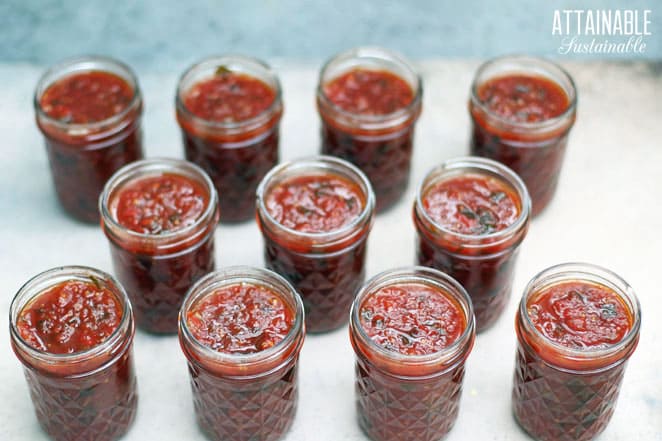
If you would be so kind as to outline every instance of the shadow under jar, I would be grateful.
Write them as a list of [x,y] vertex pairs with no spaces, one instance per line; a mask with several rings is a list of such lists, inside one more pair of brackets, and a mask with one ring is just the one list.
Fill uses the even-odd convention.
[[102,217],[102,228],[109,241],[114,271],[118,278],[126,288],[135,309],[136,322],[143,330],[154,333],[177,333],[177,318],[180,307],[188,289],[200,278],[214,269],[214,233],[218,220],[217,194],[209,177],[197,165],[181,160],[159,158],[138,161],[122,168],[109,180],[99,201],[99,207]]
[[356,400],[359,426],[374,441],[438,441],[450,431],[458,416],[465,362],[472,348],[475,337],[474,318],[471,302],[465,290],[452,278],[434,269],[418,267],[386,271],[369,280],[360,290],[352,306],[350,322],[350,339],[356,355]]
[[221,441],[274,441],[282,438],[290,427],[295,417],[298,400],[297,374],[299,353],[304,341],[305,332],[303,304],[293,287],[282,277],[268,270],[248,267],[229,267],[210,274],[202,279],[189,291],[182,307],[179,319],[179,336],[181,347],[188,361],[194,405],[198,424],[211,439]]
[[374,47],[360,47],[338,54],[326,63],[321,70],[317,91],[317,106],[321,121],[321,132],[322,154],[340,157],[356,165],[368,176],[376,196],[376,208],[378,212],[385,210],[397,202],[406,190],[409,179],[415,124],[421,112],[422,94],[422,83],[420,77],[408,61],[385,49]]
[[255,216],[255,191],[261,179],[279,161],[279,126],[283,111],[281,88],[278,78],[269,66],[255,59],[241,56],[225,56],[205,59],[189,68],[181,77],[177,88],[176,103],[177,120],[182,130],[186,158],[198,165],[209,174],[218,192],[221,216],[221,222],[237,222],[249,220]]
[[309,332],[320,333],[335,329],[347,322],[349,309],[356,292],[365,279],[365,260],[368,236],[374,219],[374,194],[367,178],[362,172],[348,162],[334,157],[318,156],[281,164],[270,171],[257,189],[257,219],[264,238],[264,253],[266,266],[286,278],[302,297],[306,313],[306,327]]
[[413,218],[417,233],[417,264],[437,269],[451,276],[462,284],[471,297],[476,318],[476,332],[484,331],[496,322],[504,309],[510,296],[518,249],[528,230],[530,214],[530,201],[525,185],[515,173],[500,163],[485,158],[465,157],[446,161],[428,173],[419,187],[413,209]]
[[469,111],[472,119],[471,154],[490,158],[499,161],[514,170],[526,184],[532,201],[532,217],[541,212],[552,199],[557,187],[570,131],[576,121],[577,93],[572,77],[559,66],[547,60],[522,56],[510,56],[493,59],[487,62],[478,69],[472,84]]
[[536,439],[547,441],[583,441],[592,440],[605,429],[614,411],[627,361],[637,346],[641,321],[640,306],[632,288],[617,275],[603,268],[589,264],[569,263],[552,267],[535,276],[525,289],[516,320],[518,343],[512,400],[515,417],[523,429]]
[[112,441],[127,433],[135,417],[138,399],[132,352],[134,328],[131,306],[124,290],[111,276],[93,268],[70,266],[48,270],[32,278],[16,294],[10,308],[10,332],[12,348],[23,366],[38,421],[46,433],[53,439],[59,441]]
[[143,157],[141,120],[143,108],[142,97],[136,77],[129,67],[112,59],[94,56],[68,60],[49,69],[39,80],[34,98],[37,125],[44,136],[53,180],[59,201],[68,214],[80,221],[94,223],[99,221],[98,198],[106,182],[115,171],[127,164]]

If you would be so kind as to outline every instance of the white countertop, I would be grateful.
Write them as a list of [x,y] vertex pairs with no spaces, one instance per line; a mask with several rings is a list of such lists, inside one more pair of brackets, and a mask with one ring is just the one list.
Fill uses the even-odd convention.
[[[662,78],[660,65],[593,63],[564,63],[577,82],[579,93],[578,120],[571,135],[559,189],[551,205],[534,221],[522,245],[515,276],[514,291],[504,315],[493,328],[478,336],[468,362],[459,417],[447,440],[528,440],[511,415],[510,399],[516,340],[512,322],[524,284],[543,268],[566,261],[586,261],[610,268],[631,283],[641,302],[643,317],[640,345],[629,363],[615,414],[600,440],[662,440],[662,294],[657,280],[662,248]],[[107,241],[98,227],[79,224],[67,217],[57,204],[41,136],[35,125],[31,101],[33,91],[43,66],[0,64],[0,128],[3,156],[0,167],[0,287],[0,328],[8,330],[7,316],[11,299],[22,284],[40,271],[67,264],[82,264],[112,271]],[[389,268],[414,264],[414,231],[410,213],[415,187],[428,169],[445,159],[468,153],[469,119],[466,104],[470,84],[477,61],[432,61],[418,63],[424,79],[424,110],[417,129],[412,179],[405,197],[392,211],[378,216],[369,240],[367,276]],[[345,327],[327,335],[307,337],[300,361],[300,402],[297,417],[285,441],[353,441],[366,440],[355,422],[353,354]],[[155,337],[139,331],[134,344],[140,398],[137,420],[124,440],[205,440],[195,423],[186,363],[175,336]],[[313,103],[318,66],[275,62],[284,87],[285,114],[281,130],[281,159],[286,160],[319,152],[318,117]],[[47,440],[36,420],[20,364],[10,349],[8,331],[0,336],[0,440]],[[146,156],[184,157],[178,128],[174,118],[173,99],[178,71],[140,76],[146,105],[144,125]],[[221,226],[216,233],[217,267],[240,264],[262,266],[262,239],[254,222],[232,227]]]

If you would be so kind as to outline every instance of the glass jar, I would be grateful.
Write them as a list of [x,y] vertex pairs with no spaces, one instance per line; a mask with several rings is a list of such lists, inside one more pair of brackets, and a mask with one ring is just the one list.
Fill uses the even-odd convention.
[[[138,399],[132,352],[134,328],[131,306],[123,287],[111,276],[93,268],[73,266],[50,269],[36,276],[23,285],[14,298],[10,308],[10,334],[12,348],[23,366],[38,421],[48,435],[58,441],[109,441],[117,439],[127,432],[135,417]],[[107,289],[115,296],[122,308],[122,315],[117,328],[105,340],[89,349],[72,353],[58,354],[40,350],[31,346],[22,338],[18,328],[18,319],[23,309],[43,292],[59,284],[71,280],[88,282],[92,280]]]
[[[400,56],[388,50],[376,47],[359,47],[336,55],[322,67],[317,88],[317,106],[321,121],[321,150],[323,154],[337,156],[350,162],[358,167],[368,176],[376,195],[376,207],[378,212],[385,210],[397,202],[405,192],[409,179],[415,124],[421,112],[423,91],[421,79],[409,62]],[[326,94],[324,85],[343,74],[359,68],[374,71],[386,71],[402,79],[410,86],[414,96],[410,104],[398,110],[382,115],[363,114],[350,112],[333,103]]]
[[[412,267],[386,271],[369,280],[358,292],[350,313],[350,339],[356,355],[356,385],[358,422],[361,428],[373,441],[438,441],[450,431],[457,419],[466,359],[472,349],[475,337],[475,323],[471,301],[466,292],[454,279],[434,269],[419,267]],[[424,284],[442,292],[456,303],[464,315],[466,328],[452,344],[436,352],[424,355],[408,355],[387,349],[375,343],[361,326],[359,311],[364,301],[381,288],[411,283]]]
[[[265,269],[237,266],[216,271],[199,280],[190,290],[182,306],[179,318],[179,336],[180,344],[188,362],[194,405],[198,424],[211,439],[221,441],[274,441],[282,438],[291,426],[296,412],[298,400],[298,386],[297,381],[298,359],[305,335],[303,303],[293,287],[282,277]],[[246,283],[264,286],[278,295],[294,312],[294,320],[286,336],[273,346],[258,352],[244,354],[218,352],[196,339],[188,324],[187,315],[196,303],[220,288],[238,283]]]
[[[36,114],[36,122],[44,137],[54,184],[59,201],[68,214],[80,221],[92,223],[99,223],[98,199],[103,187],[112,174],[124,165],[143,157],[141,123],[143,108],[142,96],[136,76],[129,67],[118,61],[104,57],[94,56],[71,59],[54,66],[47,71],[38,82],[34,97],[34,106]],[[110,117],[97,121],[85,123],[75,123],[49,116],[43,108],[41,99],[50,86],[73,75],[93,72],[103,72],[113,74],[126,82],[134,93],[124,109]]]
[[[219,215],[217,193],[209,177],[196,165],[182,160],[159,158],[138,161],[122,168],[108,181],[99,200],[102,228],[109,242],[114,271],[118,278],[126,288],[135,310],[136,322],[140,328],[153,333],[177,333],[177,315],[187,290],[200,278],[214,269],[214,234]],[[140,233],[127,228],[118,221],[116,213],[117,196],[127,184],[143,179],[167,174],[178,175],[198,183],[208,194],[208,204],[194,223],[183,228],[155,234]]]
[[[594,265],[579,263],[568,263],[551,267],[535,276],[525,289],[515,323],[518,341],[512,400],[515,417],[524,430],[537,439],[551,441],[590,441],[604,430],[613,414],[627,362],[637,346],[641,321],[640,305],[632,289],[623,279],[610,271]],[[613,291],[623,302],[632,320],[631,328],[620,342],[606,347],[585,349],[575,349],[564,346],[545,337],[532,323],[527,311],[528,300],[546,288],[567,281],[576,281],[602,285]]]
[[[543,59],[524,56],[507,56],[493,59],[480,66],[472,83],[469,110],[472,121],[472,132],[470,144],[471,154],[496,160],[508,166],[520,176],[526,185],[532,200],[532,217],[541,212],[551,200],[556,190],[570,131],[575,123],[577,104],[577,91],[572,77],[558,65]],[[569,107],[560,115],[537,122],[518,122],[507,119],[490,109],[479,97],[480,88],[489,80],[510,75],[525,75],[546,79],[559,86],[567,96]]]
[[[260,181],[269,170],[279,162],[279,126],[283,111],[280,81],[268,65],[258,60],[243,56],[231,55],[208,58],[194,65],[184,72],[178,83],[176,98],[176,114],[182,133],[186,159],[195,163],[209,174],[218,192],[221,216],[221,222],[238,222],[252,219],[255,214],[255,191]],[[272,89],[275,96],[272,104],[260,113],[245,120],[233,121],[219,121],[198,116],[185,106],[186,95],[195,85],[214,77],[222,69],[223,73],[229,72],[241,74],[260,81]]]
[[[264,252],[266,266],[286,278],[302,297],[306,313],[306,327],[308,332],[319,333],[335,329],[347,322],[349,309],[356,291],[365,280],[365,260],[368,236],[372,226],[374,215],[375,197],[367,177],[353,165],[341,159],[325,156],[317,156],[281,164],[270,171],[259,185],[257,192],[257,220],[263,236],[265,245]],[[359,215],[349,223],[340,228],[329,231],[316,233],[301,232],[281,224],[269,212],[266,206],[266,199],[271,191],[280,183],[293,177],[324,175],[328,174],[340,176],[348,180],[362,192],[365,204]]]
[[[515,173],[503,165],[489,159],[474,157],[462,157],[446,161],[433,169],[427,174],[418,189],[413,211],[413,218],[417,233],[417,264],[437,269],[449,275],[461,283],[471,297],[476,318],[476,327],[478,333],[489,328],[499,318],[509,299],[514,275],[514,269],[519,247],[528,229],[530,214],[530,200],[525,185]],[[475,235],[457,233],[438,224],[426,211],[423,204],[423,197],[429,189],[442,180],[467,174],[476,174],[498,179],[511,188],[519,203],[520,213],[514,223],[504,229],[487,234]]]

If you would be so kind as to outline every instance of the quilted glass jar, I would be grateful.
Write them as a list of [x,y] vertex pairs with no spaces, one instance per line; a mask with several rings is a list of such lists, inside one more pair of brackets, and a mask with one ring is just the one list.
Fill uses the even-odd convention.
[[[548,441],[583,441],[592,440],[605,429],[614,411],[627,363],[638,343],[641,318],[639,303],[631,287],[617,275],[605,269],[589,264],[570,263],[555,266],[543,271],[531,280],[525,290],[516,320],[518,343],[512,400],[514,417],[528,433],[537,439]],[[552,340],[532,323],[530,312],[527,306],[539,292],[566,282],[577,282],[591,286],[607,287],[622,305],[630,321],[629,329],[617,343],[584,348],[570,347]],[[602,310],[603,318],[613,314],[612,307]],[[585,320],[581,316],[573,320]]]
[[[472,84],[469,108],[472,124],[470,147],[471,154],[497,160],[514,170],[525,183],[532,201],[532,216],[539,214],[552,200],[557,188],[570,132],[575,122],[577,110],[577,90],[572,78],[562,67],[545,59],[523,56],[505,56],[490,60],[479,67]],[[564,104],[559,112],[537,118],[532,118],[532,113],[525,110],[516,111],[509,115],[496,111],[491,104],[492,100],[499,102],[508,101],[508,95],[515,98],[510,102],[525,105],[533,100],[528,110],[539,110],[552,100],[553,94]],[[523,78],[533,79],[534,83],[515,84],[506,96],[484,96],[484,88],[493,80]],[[524,114],[522,118],[516,116]]]
[[[133,304],[138,327],[152,333],[176,333],[178,312],[188,289],[199,279],[215,268],[214,247],[214,236],[219,217],[217,193],[209,177],[196,165],[183,160],[155,158],[137,161],[122,168],[109,180],[99,200],[102,229],[108,240],[115,274],[125,287]],[[199,189],[204,194],[206,203],[203,210],[191,223],[168,230],[140,232],[128,227],[120,220],[118,208],[124,194],[130,191],[135,184],[166,178],[164,187],[171,184],[173,176]],[[178,202],[189,197],[185,192],[176,193],[155,209],[147,209],[144,219],[166,215],[164,207],[177,206]],[[148,194],[145,200],[158,200]]]
[[[327,156],[318,156],[281,164],[270,171],[257,189],[257,218],[265,243],[264,253],[266,266],[286,278],[302,296],[306,313],[306,327],[308,332],[326,332],[337,328],[347,322],[349,310],[355,294],[365,278],[365,262],[368,236],[372,226],[374,216],[375,198],[368,179],[360,170],[344,160]],[[302,231],[284,224],[274,217],[268,208],[270,195],[283,183],[298,179],[317,180],[321,181],[329,177],[338,178],[355,189],[360,201],[355,201],[353,217],[341,226],[314,232]],[[325,216],[335,216],[340,212],[339,208],[324,211]],[[304,216],[315,211],[301,206],[297,206]],[[320,187],[314,192],[325,192]]]
[[[246,267],[229,267],[209,274],[193,286],[187,295],[179,315],[179,336],[180,344],[188,362],[194,405],[198,424],[211,439],[221,441],[274,441],[282,438],[292,424],[296,412],[298,400],[298,388],[297,377],[299,353],[303,344],[305,333],[303,305],[298,295],[285,279],[268,270]],[[293,321],[284,338],[274,345],[258,351],[226,352],[222,349],[214,349],[207,343],[196,336],[195,326],[191,320],[197,315],[196,305],[213,295],[220,289],[237,284],[245,284],[264,287],[275,293],[293,314]]]
[[[134,324],[131,306],[125,291],[119,283],[109,275],[91,268],[70,266],[50,270],[37,275],[25,284],[16,295],[10,307],[10,331],[12,348],[23,366],[38,421],[46,433],[53,439],[59,441],[110,441],[118,439],[127,432],[135,419],[138,398],[133,359]],[[22,336],[18,324],[21,312],[43,293],[52,288],[72,281],[94,284],[105,289],[115,297],[122,310],[117,327],[107,338],[89,349],[71,353],[54,353],[32,347]]]
[[[495,161],[484,158],[472,157],[461,157],[448,160],[434,168],[425,176],[417,192],[413,210],[413,218],[417,233],[416,244],[416,264],[438,269],[449,275],[462,284],[471,297],[476,318],[476,326],[479,333],[494,325],[503,312],[510,297],[519,247],[526,236],[530,220],[531,203],[525,185],[517,175],[507,167]],[[503,229],[491,231],[484,234],[465,234],[449,228],[439,222],[440,218],[429,213],[425,205],[425,195],[439,183],[457,177],[475,176],[501,183],[506,193],[510,193],[520,211],[514,222]]]
[[[394,52],[378,47],[358,47],[339,54],[328,61],[321,70],[317,90],[317,106],[321,121],[321,154],[337,156],[354,164],[368,176],[376,196],[376,208],[378,212],[388,209],[400,199],[408,186],[416,123],[421,112],[423,88],[421,79],[410,62]],[[392,84],[380,91],[378,100],[372,104],[370,109],[348,108],[338,104],[327,86],[340,77],[354,72],[382,75],[376,81],[358,87],[368,91],[395,77],[409,89],[411,99],[396,105],[395,89]],[[344,97],[356,92],[358,83],[353,79],[345,83],[354,90],[339,91]]]
[[[249,57],[235,55],[207,58],[192,66],[182,75],[177,86],[176,103],[176,116],[181,129],[186,159],[195,163],[209,174],[219,194],[220,221],[224,223],[240,222],[252,219],[255,213],[255,191],[260,181],[269,170],[279,162],[279,129],[283,108],[280,82],[274,71],[265,63]],[[189,99],[192,94],[198,94],[196,100]],[[199,105],[202,100],[206,107]]]
[[[54,186],[61,205],[69,215],[80,221],[94,223],[99,221],[97,202],[105,183],[119,168],[143,157],[141,120],[143,111],[143,101],[137,78],[131,69],[121,62],[105,57],[94,56],[71,59],[54,66],[43,75],[36,88],[34,100],[37,124],[44,137]],[[111,95],[121,88],[117,84],[109,85],[99,78],[114,78],[123,83],[128,95],[119,97],[117,103],[109,105]],[[68,90],[61,90],[59,96],[45,103],[48,92],[63,82],[67,82]],[[110,114],[94,114],[92,100],[98,105],[114,111]],[[84,119],[72,118],[72,108],[77,108],[79,113],[88,117]],[[62,110],[66,102],[70,112]]]
[[[350,321],[350,339],[356,355],[356,402],[359,426],[374,441],[438,441],[450,431],[458,416],[466,360],[471,351],[475,337],[475,322],[470,298],[459,283],[437,270],[421,267],[411,267],[383,272],[370,280],[361,288],[352,306]],[[404,288],[402,295],[415,303],[417,295],[407,291],[412,284],[421,285],[438,292],[454,304],[459,315],[455,318],[463,324],[455,331],[455,339],[443,348],[423,354],[411,355],[399,352],[388,345],[378,344],[367,332],[362,323],[363,319],[387,321],[376,316],[366,317],[363,306],[371,297],[385,288]],[[447,323],[437,329],[436,336],[422,333],[422,329],[398,329],[396,343],[402,339],[403,343],[410,344],[415,340],[441,338],[452,333]],[[410,319],[399,325],[408,326]],[[423,322],[422,326],[435,324]],[[418,307],[427,302],[423,300]]]

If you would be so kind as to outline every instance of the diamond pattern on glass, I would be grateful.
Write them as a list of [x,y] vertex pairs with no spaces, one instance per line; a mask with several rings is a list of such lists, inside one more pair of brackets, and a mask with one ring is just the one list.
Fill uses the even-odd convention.
[[457,417],[464,373],[464,364],[444,374],[430,379],[416,380],[406,380],[392,377],[378,371],[362,360],[357,360],[356,369],[356,393],[359,424],[363,431],[374,441],[438,441],[451,430]]
[[284,373],[278,373],[261,380],[236,380],[223,378],[189,364],[195,411],[200,426],[213,440],[234,441],[274,441],[280,439],[287,432],[295,416],[298,398],[297,385],[297,369],[296,364]]
[[227,140],[192,136],[184,131],[183,135],[186,159],[195,163],[205,170],[213,181],[219,195],[219,203],[221,220],[225,222],[235,222],[249,219],[255,215],[255,194],[259,183],[266,173],[278,163],[278,151],[279,137],[278,124],[266,134],[261,134],[243,139]]
[[584,441],[591,440],[605,429],[614,411],[626,363],[622,363],[603,372],[585,375],[563,372],[547,365],[536,355],[530,353],[520,346],[517,355],[513,392],[513,411],[518,422],[529,434],[543,441]]
[[322,124],[322,153],[339,157],[352,163],[362,170],[368,177],[373,187],[376,197],[376,210],[380,211],[390,206],[400,198],[406,189],[409,179],[414,132],[413,125],[395,133],[368,136],[344,132],[326,124]]
[[178,313],[186,293],[193,283],[214,269],[214,243],[213,234],[190,249],[165,256],[140,255],[131,250],[125,250],[111,242],[111,251],[115,274],[125,288],[133,306],[134,315],[138,326],[150,332],[161,333],[173,333],[177,331]]
[[417,240],[417,260],[418,264],[436,269],[449,275],[459,282],[467,291],[472,300],[476,319],[477,333],[482,331],[492,326],[501,315],[510,297],[514,273],[514,267],[519,250],[508,250],[485,256],[475,256],[452,253],[435,244],[424,235],[419,234]]
[[362,240],[351,248],[337,253],[316,255],[308,254],[300,254],[287,250],[266,238],[265,245],[265,258],[266,266],[286,278],[295,288],[302,298],[304,304],[307,332],[322,332],[337,328],[348,320],[350,307],[356,293],[365,278],[364,264],[365,260],[366,240]]
[[24,370],[37,417],[45,432],[58,441],[112,441],[123,435],[129,428],[135,417],[138,399],[136,381],[130,356],[125,355],[117,362],[104,370],[81,378],[53,377],[44,375],[38,371],[27,368]]

